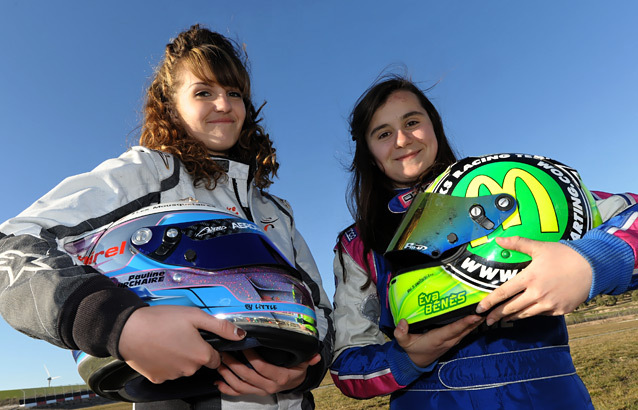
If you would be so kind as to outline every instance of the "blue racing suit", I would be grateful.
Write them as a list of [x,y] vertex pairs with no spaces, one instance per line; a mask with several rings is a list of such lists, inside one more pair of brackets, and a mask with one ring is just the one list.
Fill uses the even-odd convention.
[[[331,367],[332,378],[344,394],[358,399],[391,394],[390,408],[471,409],[594,409],[587,390],[577,374],[570,353],[567,330],[563,316],[539,316],[511,322],[479,327],[435,362],[424,368],[417,367],[393,338],[394,325],[388,303],[387,293],[390,271],[387,263],[381,255],[373,251],[364,254],[362,240],[354,226],[343,232],[338,243],[334,266],[336,283],[334,321],[336,330],[335,357]],[[581,239],[564,243],[576,250],[591,263],[594,275],[590,298],[601,293],[617,294],[637,286],[638,214],[637,195],[613,195],[596,192],[595,196],[604,224],[589,232]],[[368,277],[366,271],[370,272],[373,284],[362,290]]]

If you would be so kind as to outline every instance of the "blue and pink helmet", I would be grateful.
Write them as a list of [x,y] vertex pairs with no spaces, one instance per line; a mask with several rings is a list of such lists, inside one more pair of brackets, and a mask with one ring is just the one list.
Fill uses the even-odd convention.
[[[280,366],[292,366],[310,358],[320,349],[314,306],[310,292],[302,281],[299,273],[256,224],[203,203],[186,201],[154,205],[137,211],[114,223],[105,230],[93,233],[66,246],[83,264],[91,265],[118,285],[132,290],[150,305],[168,304],[197,307],[218,318],[229,320],[246,331],[247,335],[241,342],[232,342],[202,331],[202,336],[218,351],[237,351],[252,348],[266,360]],[[157,385],[150,382],[122,361],[112,357],[98,358],[76,350],[74,354],[79,373],[93,391],[112,400],[139,402],[191,397],[215,392],[213,381],[220,377],[214,369],[202,368],[195,375]]]

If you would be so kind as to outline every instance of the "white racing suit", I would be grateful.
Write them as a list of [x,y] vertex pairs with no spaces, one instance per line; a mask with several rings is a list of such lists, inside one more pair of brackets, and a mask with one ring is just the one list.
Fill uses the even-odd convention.
[[117,348],[123,325],[134,310],[145,305],[130,289],[115,286],[109,279],[64,251],[64,245],[92,231],[98,230],[138,209],[157,203],[173,202],[189,198],[229,211],[258,225],[301,274],[304,282],[309,286],[317,312],[318,330],[322,344],[322,362],[309,368],[306,380],[294,391],[265,397],[243,396],[239,398],[220,396],[211,398],[213,407],[251,409],[313,408],[313,402],[310,390],[318,385],[331,361],[334,334],[331,319],[331,305],[323,288],[321,278],[309,248],[296,228],[291,209],[287,202],[261,191],[252,184],[248,165],[222,158],[215,158],[227,171],[228,178],[221,178],[214,190],[194,187],[192,178],[176,157],[141,147],[134,147],[118,158],[107,160],[92,171],[68,178],[16,217],[0,225],[0,313],[11,326],[28,335],[67,349],[81,350],[96,357],[112,356],[122,359]]

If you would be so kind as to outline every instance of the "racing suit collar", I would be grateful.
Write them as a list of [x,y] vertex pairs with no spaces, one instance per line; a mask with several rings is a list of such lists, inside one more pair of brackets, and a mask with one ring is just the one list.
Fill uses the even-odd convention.
[[418,192],[418,187],[395,189],[396,195],[389,201],[388,206],[389,211],[393,213],[404,213],[408,208],[414,198]]
[[222,168],[230,178],[234,179],[245,180],[249,180],[250,174],[250,165],[225,157],[221,156],[211,156],[210,158],[222,167]]

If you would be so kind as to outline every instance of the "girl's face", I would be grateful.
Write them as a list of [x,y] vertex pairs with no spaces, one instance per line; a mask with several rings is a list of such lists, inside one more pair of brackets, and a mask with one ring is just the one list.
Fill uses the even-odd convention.
[[366,140],[370,151],[379,169],[394,182],[396,188],[411,187],[426,170],[433,165],[436,157],[438,146],[437,140],[429,117],[415,95],[408,91],[400,90],[392,93],[384,104],[377,109],[373,116],[366,133]]
[[238,141],[246,115],[246,109],[240,93],[237,89],[226,88],[215,82],[208,82],[197,77],[188,69],[182,68],[179,74],[178,86],[175,92],[175,99],[177,111],[188,134],[193,137],[203,142],[212,154],[223,155]]

